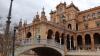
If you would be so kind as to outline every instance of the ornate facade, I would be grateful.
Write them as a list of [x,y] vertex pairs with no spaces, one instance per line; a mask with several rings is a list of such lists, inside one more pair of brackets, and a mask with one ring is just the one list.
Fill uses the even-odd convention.
[[80,49],[93,50],[98,50],[96,49],[100,48],[100,6],[99,6],[92,8],[82,11],[81,11],[72,3],[69,5],[68,6],[65,2],[63,3],[58,4],[55,11],[51,11],[50,14],[50,21],[48,21],[46,16],[45,14],[44,7],[43,10],[41,13],[41,16],[37,14],[33,20],[31,24],[27,24],[27,22],[23,22],[25,23],[23,25],[21,20],[19,23],[19,26],[17,38],[36,38],[40,37],[40,39],[55,39],[55,41],[62,44],[62,45],[64,44],[64,40],[65,38],[67,39],[66,44],[67,42],[67,49],[70,50]]

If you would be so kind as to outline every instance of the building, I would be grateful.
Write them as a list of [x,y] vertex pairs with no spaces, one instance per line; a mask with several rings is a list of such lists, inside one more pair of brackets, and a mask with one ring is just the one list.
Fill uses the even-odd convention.
[[55,41],[62,44],[62,45],[64,44],[64,40],[65,38],[67,39],[66,44],[67,42],[67,49],[70,50],[75,50],[77,49],[84,50],[82,49],[87,50],[95,50],[100,49],[100,6],[99,6],[92,8],[82,11],[79,10],[78,7],[76,7],[73,3],[73,2],[69,5],[66,4],[66,3],[67,2],[61,3],[56,6],[56,10],[55,11],[51,11],[50,14],[50,21],[48,21],[46,16],[45,14],[44,7],[41,13],[41,17],[40,14],[39,16],[37,11],[37,14],[33,20],[31,24],[27,24],[27,21],[24,22],[24,24],[22,24],[22,20],[20,20],[19,25],[18,34],[18,38],[33,38],[48,39],[55,39]]

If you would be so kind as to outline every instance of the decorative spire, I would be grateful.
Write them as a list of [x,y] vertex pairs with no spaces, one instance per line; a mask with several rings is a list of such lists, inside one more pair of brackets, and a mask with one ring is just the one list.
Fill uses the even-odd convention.
[[42,9],[43,11],[41,13],[41,20],[43,21],[47,21],[47,19],[45,15],[44,6]]
[[42,8],[43,10],[44,12],[44,7]]
[[37,11],[36,19],[39,19],[39,15]]
[[22,22],[22,18],[21,17],[20,22]]
[[71,5],[74,5],[73,2],[74,1],[71,1]]
[[37,14],[38,16],[38,11]]
[[27,20],[24,20],[24,26],[27,25]]
[[52,9],[50,13],[53,14],[53,13]]
[[42,9],[41,16],[45,16],[44,6]]
[[66,5],[66,2],[64,2],[64,5]]
[[19,22],[19,27],[22,27],[22,17]]

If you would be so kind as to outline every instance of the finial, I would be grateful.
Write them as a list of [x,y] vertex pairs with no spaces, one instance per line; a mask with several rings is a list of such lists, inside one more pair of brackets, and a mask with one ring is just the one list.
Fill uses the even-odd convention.
[[38,16],[38,11],[37,14]]
[[20,20],[21,23],[22,19],[22,17]]
[[70,2],[73,3],[73,1]]
[[42,9],[44,12],[44,7]]
[[73,1],[70,2],[73,4]]
[[26,23],[27,25],[27,21],[26,19]]

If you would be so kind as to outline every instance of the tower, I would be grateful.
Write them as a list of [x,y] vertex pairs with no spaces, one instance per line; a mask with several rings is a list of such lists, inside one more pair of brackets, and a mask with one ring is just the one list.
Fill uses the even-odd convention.
[[42,8],[41,17],[41,21],[47,21],[47,17],[46,19],[44,8]]
[[40,21],[39,15],[37,11],[37,15],[33,18],[33,22],[36,21],[34,22],[39,21]]
[[27,20],[25,20],[23,24],[24,28],[27,24]]

